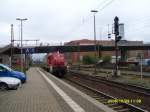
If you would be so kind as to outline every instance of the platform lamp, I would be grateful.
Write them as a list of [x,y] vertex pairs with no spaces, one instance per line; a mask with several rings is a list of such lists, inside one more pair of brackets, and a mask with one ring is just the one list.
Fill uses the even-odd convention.
[[[95,14],[99,11],[95,10],[91,10],[92,14],[93,12],[94,21],[94,25],[93,23],[94,27],[94,31],[93,29],[94,33],[94,40],[95,48],[94,46],[95,55],[94,53],[95,59],[96,60],[96,43],[97,45],[96,40],[96,27]],[[95,62],[94,69],[94,73],[96,73],[96,61]]]
[[27,20],[27,18],[22,18],[24,19],[20,18],[16,18],[17,21],[18,19],[21,23],[21,41],[20,39],[21,43],[21,70],[23,73],[23,54],[22,56],[23,52],[23,47],[22,42],[23,38],[22,40],[23,36],[23,35],[22,31],[23,33],[22,22]]

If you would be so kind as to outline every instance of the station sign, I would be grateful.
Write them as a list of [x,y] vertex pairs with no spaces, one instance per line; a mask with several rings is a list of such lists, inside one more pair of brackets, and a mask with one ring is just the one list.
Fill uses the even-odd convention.
[[35,48],[24,48],[23,51],[23,53],[27,54],[31,54],[35,53]]

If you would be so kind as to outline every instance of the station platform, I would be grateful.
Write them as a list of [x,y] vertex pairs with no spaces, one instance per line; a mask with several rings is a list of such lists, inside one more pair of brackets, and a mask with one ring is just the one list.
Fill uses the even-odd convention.
[[18,90],[0,91],[0,112],[116,112],[113,110],[101,103],[92,98],[66,83],[60,79],[48,73],[43,71],[42,69],[34,67],[35,68],[30,68],[27,72],[27,83],[23,84],[21,88],[18,88]]

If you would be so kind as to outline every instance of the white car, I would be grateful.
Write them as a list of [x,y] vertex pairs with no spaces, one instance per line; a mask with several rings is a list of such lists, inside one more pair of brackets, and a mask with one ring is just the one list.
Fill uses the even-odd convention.
[[17,88],[21,86],[21,81],[19,79],[11,77],[0,77],[0,90],[14,89],[19,89]]

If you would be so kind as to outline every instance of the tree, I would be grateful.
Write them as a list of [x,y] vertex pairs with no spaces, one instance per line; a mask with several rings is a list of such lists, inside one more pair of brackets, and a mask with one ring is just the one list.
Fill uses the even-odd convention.
[[87,55],[83,56],[83,64],[95,64],[97,62],[97,58],[96,60],[93,56],[92,56]]

